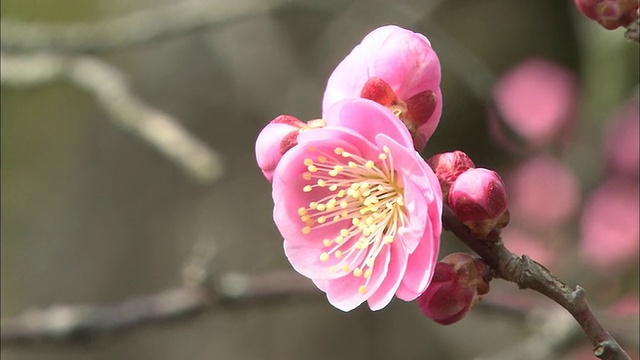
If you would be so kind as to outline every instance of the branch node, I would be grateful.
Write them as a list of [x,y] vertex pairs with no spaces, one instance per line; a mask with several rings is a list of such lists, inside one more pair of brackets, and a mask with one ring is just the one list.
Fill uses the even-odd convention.
[[585,290],[581,286],[577,285],[575,290],[573,291],[571,295],[572,297],[572,301],[575,303],[585,301]]

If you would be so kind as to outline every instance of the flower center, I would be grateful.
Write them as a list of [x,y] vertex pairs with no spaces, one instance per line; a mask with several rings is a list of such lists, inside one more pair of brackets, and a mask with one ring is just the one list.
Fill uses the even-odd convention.
[[364,278],[363,284],[357,291],[365,295],[374,266],[375,260],[385,246],[389,246],[408,221],[404,199],[404,190],[393,166],[393,160],[388,147],[384,146],[376,161],[352,154],[341,148],[335,148],[332,155],[312,148],[308,149],[312,156],[305,159],[304,164],[308,170],[301,175],[307,183],[301,190],[306,193],[318,192],[318,199],[297,210],[303,224],[302,233],[306,235],[319,228],[337,224],[343,225],[334,238],[325,238],[322,243],[326,249],[320,256],[320,261],[327,262],[332,256],[340,260],[336,264],[329,267],[330,272],[340,271]]

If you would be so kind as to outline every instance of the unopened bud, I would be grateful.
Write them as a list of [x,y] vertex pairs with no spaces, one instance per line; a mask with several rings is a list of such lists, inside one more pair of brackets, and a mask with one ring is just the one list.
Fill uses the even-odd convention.
[[456,151],[437,154],[431,157],[427,162],[436,175],[440,183],[442,190],[444,199],[447,198],[451,184],[456,180],[459,175],[466,171],[475,167],[473,162],[463,151],[456,150]]
[[638,0],[574,0],[576,8],[587,17],[597,22],[606,29],[611,30],[615,29],[621,26],[627,26],[638,18],[638,9],[639,5]]
[[463,253],[454,253],[447,256],[440,262],[436,266],[432,282],[424,293],[417,298],[418,305],[425,316],[443,325],[448,325],[461,320],[472,307],[480,301],[482,296],[488,292],[490,278],[487,266],[482,260]]
[[311,120],[305,123],[294,117],[289,115],[280,115],[272,120],[260,133],[256,141],[256,145],[255,149],[257,162],[265,177],[270,181],[272,181],[275,169],[283,155],[290,149],[296,145],[299,132],[315,128],[324,127],[326,123],[321,119]]
[[506,189],[502,180],[496,172],[482,168],[475,168],[466,171],[459,175],[451,186],[447,199],[449,205],[460,221],[469,227],[473,235],[480,239],[489,240],[495,240],[499,237],[500,231],[509,223],[509,214],[507,207]]

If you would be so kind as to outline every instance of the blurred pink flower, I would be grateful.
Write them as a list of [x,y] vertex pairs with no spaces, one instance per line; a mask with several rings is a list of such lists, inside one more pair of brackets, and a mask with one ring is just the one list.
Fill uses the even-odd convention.
[[578,181],[572,171],[557,160],[549,156],[542,155],[532,159],[522,165],[507,177],[507,185],[510,190],[510,209],[512,217],[532,227],[546,227],[559,225],[570,219],[577,209],[580,199]]
[[313,280],[316,285],[327,294],[329,302],[343,311],[349,311],[366,300],[371,309],[378,310],[387,305],[395,295],[403,300],[412,301],[425,290],[430,282],[437,259],[441,229],[442,198],[439,183],[432,170],[413,148],[411,136],[404,125],[395,119],[390,111],[377,103],[364,99],[355,99],[337,103],[325,112],[326,127],[299,133],[298,144],[283,156],[275,171],[273,183],[274,220],[284,238],[284,246],[287,257],[297,271]]
[[630,295],[625,296],[617,301],[606,309],[608,313],[614,316],[621,318],[626,318],[634,316],[637,317],[640,315],[640,298],[637,293],[636,294]]
[[440,89],[441,70],[439,60],[426,37],[397,26],[390,25],[381,27],[369,33],[335,69],[328,80],[323,101],[324,112],[340,100],[364,97],[377,102],[391,109],[407,126],[412,134],[416,150],[421,151],[437,126],[442,112],[442,95]]
[[574,0],[575,5],[579,11],[589,18],[598,22],[600,25],[609,30],[615,29],[621,26],[625,26],[637,19],[638,15],[638,0]]
[[557,254],[551,246],[547,243],[546,239],[540,237],[516,226],[511,225],[505,228],[501,234],[503,242],[511,252],[519,256],[526,255],[547,267],[552,267],[556,265],[558,258]]
[[607,180],[591,193],[584,206],[581,222],[581,231],[580,254],[588,264],[609,271],[623,268],[627,265],[638,259],[639,243],[639,193],[637,180],[630,180],[620,177],[614,177]]
[[608,169],[612,172],[618,174],[634,179],[638,179],[639,175],[640,151],[639,141],[640,133],[640,116],[639,99],[635,97],[623,105],[615,117],[611,126],[608,131],[605,141],[605,154]]
[[577,100],[577,86],[575,76],[568,70],[556,64],[544,59],[531,59],[517,65],[501,78],[494,88],[493,94],[497,108],[505,122],[518,134],[530,144],[536,147],[547,145],[552,141],[556,141],[566,133],[570,126],[574,116]]

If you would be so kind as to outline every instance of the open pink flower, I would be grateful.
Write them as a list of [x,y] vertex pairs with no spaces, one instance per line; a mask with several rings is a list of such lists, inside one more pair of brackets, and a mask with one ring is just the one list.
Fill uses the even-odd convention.
[[364,99],[353,99],[337,103],[325,112],[326,127],[298,134],[297,145],[284,154],[275,171],[273,180],[274,220],[284,238],[284,248],[289,261],[296,270],[313,281],[326,294],[331,304],[347,312],[367,300],[370,309],[377,310],[387,305],[395,295],[403,300],[412,301],[425,290],[430,282],[437,259],[441,229],[442,198],[439,183],[432,170],[413,148],[412,139],[405,126],[394,118],[392,113],[377,103]]
[[397,117],[401,119],[409,129],[414,139],[416,150],[421,151],[438,124],[442,109],[442,95],[440,89],[441,72],[439,60],[426,37],[397,26],[390,25],[381,27],[368,34],[336,68],[329,78],[323,101],[324,112],[338,101],[361,97],[373,100],[391,109]]

